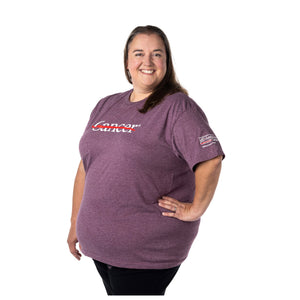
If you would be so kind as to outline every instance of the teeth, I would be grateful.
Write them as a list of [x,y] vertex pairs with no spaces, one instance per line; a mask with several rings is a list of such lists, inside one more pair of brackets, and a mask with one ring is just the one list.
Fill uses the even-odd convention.
[[153,70],[141,70],[142,72],[147,74],[151,74],[155,71]]

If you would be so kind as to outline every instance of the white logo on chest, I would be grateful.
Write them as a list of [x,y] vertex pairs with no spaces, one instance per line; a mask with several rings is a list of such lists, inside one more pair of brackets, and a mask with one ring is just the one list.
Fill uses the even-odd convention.
[[141,127],[141,124],[129,124],[121,123],[123,124],[113,123],[105,123],[105,121],[101,121],[92,126],[92,130],[95,131],[99,131],[120,133],[130,133],[134,132],[136,127]]

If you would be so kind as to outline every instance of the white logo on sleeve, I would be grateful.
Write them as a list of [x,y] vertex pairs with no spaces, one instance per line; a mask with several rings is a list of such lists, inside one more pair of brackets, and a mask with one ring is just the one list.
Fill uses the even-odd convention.
[[141,124],[129,124],[121,123],[123,124],[115,123],[105,123],[105,121],[101,121],[92,126],[92,130],[95,131],[113,132],[116,133],[130,133],[134,132],[136,127],[141,127]]
[[200,146],[201,144],[202,148],[204,148],[208,147],[218,142],[218,140],[216,136],[212,134],[207,134],[207,135],[200,137],[199,136]]

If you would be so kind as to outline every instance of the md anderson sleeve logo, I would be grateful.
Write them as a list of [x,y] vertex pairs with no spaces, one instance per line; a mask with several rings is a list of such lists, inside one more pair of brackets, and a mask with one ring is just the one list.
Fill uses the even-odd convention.
[[135,132],[136,129],[134,128],[141,127],[141,124],[129,124],[121,123],[123,124],[113,123],[108,123],[105,121],[101,121],[92,126],[92,130],[95,131],[113,132],[116,133],[130,133]]
[[208,147],[218,142],[218,141],[217,137],[213,134],[207,134],[207,135],[200,137],[199,136],[200,146],[201,144],[202,148],[204,148]]

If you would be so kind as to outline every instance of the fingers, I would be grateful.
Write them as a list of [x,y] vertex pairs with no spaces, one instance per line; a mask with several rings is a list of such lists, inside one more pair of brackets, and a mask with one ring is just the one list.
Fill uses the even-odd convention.
[[162,199],[159,199],[159,203],[161,203],[168,206],[173,207],[177,208],[176,207],[180,204],[180,202],[173,198],[164,196],[163,195]]
[[171,217],[175,217],[176,216],[176,212],[162,212],[163,217],[164,216]]
[[195,221],[199,219],[198,215],[195,218],[195,213],[191,210],[192,204],[193,203],[182,202],[175,199],[171,197],[165,196],[163,196],[161,200],[160,198],[158,201],[159,206],[168,210],[167,212],[162,212],[163,216],[175,218],[182,221]]
[[81,254],[77,249],[75,252],[72,252],[73,256],[78,260],[80,260],[82,255]]
[[82,256],[78,249],[76,247],[76,243],[74,242],[70,243],[69,244],[69,248],[72,255],[78,260],[80,260],[81,256]]
[[160,206],[173,212],[174,214],[177,210],[177,206],[174,204],[166,202],[159,201],[158,205],[159,203],[159,207]]
[[76,245],[78,242],[77,236],[76,234],[76,230],[75,226],[71,226],[68,237],[67,241],[69,248],[70,251],[73,256],[78,260],[80,260],[81,256],[81,254],[77,248],[76,249]]
[[165,216],[174,217],[176,214],[177,210],[179,206],[179,202],[175,199],[170,197],[164,196],[163,196],[161,200],[160,198],[158,203],[159,205],[160,206],[171,211],[172,212],[163,212],[162,214]]
[[171,197],[167,196],[163,196],[162,199],[160,199],[158,200],[163,200],[167,202],[174,203],[179,203],[179,201]]

